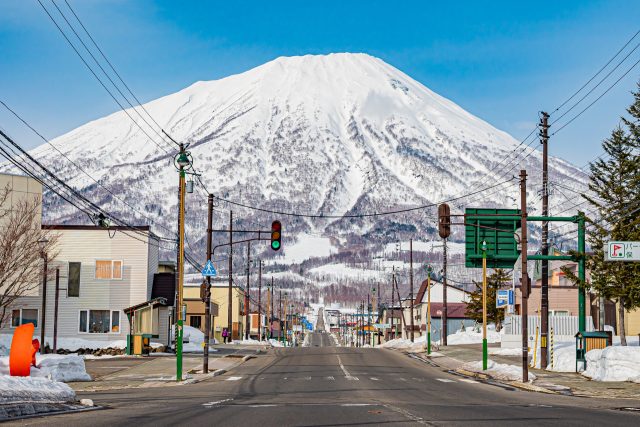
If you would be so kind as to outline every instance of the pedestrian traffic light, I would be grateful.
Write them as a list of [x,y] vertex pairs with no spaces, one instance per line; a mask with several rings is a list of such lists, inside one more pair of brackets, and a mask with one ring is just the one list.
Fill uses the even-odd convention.
[[281,245],[281,235],[282,229],[280,221],[277,221],[277,220],[272,222],[271,233],[271,248],[276,251],[280,249]]
[[451,228],[450,209],[448,204],[444,203],[439,205],[438,210],[438,230],[440,238],[446,238],[450,236]]

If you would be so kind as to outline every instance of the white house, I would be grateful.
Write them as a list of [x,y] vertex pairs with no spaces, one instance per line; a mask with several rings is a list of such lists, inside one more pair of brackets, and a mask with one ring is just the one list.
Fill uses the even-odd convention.
[[[154,276],[158,269],[158,242],[147,226],[131,228],[115,227],[108,229],[92,226],[68,225],[44,225],[43,227],[58,235],[58,255],[47,265],[50,271],[58,271],[59,277],[57,292],[55,274],[50,275],[47,285],[45,323],[45,344],[53,347],[54,327],[57,332],[58,348],[64,348],[70,339],[81,339],[106,343],[114,341],[126,341],[129,330],[129,323],[123,309],[141,304],[150,300]],[[11,327],[24,323],[26,313],[37,317],[35,336],[39,337],[42,325],[40,309],[42,291],[38,296],[21,298],[12,309],[13,321]],[[158,330],[158,341],[166,342],[167,331]]]

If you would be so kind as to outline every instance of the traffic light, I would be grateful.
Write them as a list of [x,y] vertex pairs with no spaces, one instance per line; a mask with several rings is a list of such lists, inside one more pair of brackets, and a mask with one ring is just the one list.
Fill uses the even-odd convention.
[[450,236],[451,228],[450,208],[448,204],[444,203],[439,205],[438,210],[438,230],[440,238],[446,238]]
[[271,233],[271,248],[276,251],[280,249],[281,245],[281,237],[282,227],[280,221],[277,221],[277,220],[272,222]]

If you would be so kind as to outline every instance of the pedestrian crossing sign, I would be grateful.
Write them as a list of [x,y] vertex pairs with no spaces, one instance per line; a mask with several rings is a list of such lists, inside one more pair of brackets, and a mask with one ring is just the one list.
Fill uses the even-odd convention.
[[202,275],[205,277],[213,277],[217,276],[217,272],[211,260],[208,260],[202,271]]

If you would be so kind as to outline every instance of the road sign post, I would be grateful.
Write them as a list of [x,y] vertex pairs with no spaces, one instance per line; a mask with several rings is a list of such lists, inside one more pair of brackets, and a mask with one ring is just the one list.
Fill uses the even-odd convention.
[[482,261],[482,271],[483,287],[482,294],[483,316],[483,337],[482,341],[483,359],[483,370],[487,370],[488,358],[487,341],[487,337],[486,333],[487,329],[487,309],[486,305],[487,281],[486,271],[487,267],[487,242],[483,240],[481,248],[483,256]]

